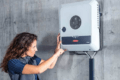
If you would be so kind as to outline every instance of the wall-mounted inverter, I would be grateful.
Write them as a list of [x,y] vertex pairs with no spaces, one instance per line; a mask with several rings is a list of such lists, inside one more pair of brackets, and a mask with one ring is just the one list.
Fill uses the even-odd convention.
[[98,51],[100,48],[100,43],[99,26],[100,28],[99,20],[100,16],[99,18],[99,5],[97,1],[95,0],[87,0],[89,1],[84,1],[72,3],[66,4],[61,5],[59,9],[59,27],[60,35],[60,39],[62,42],[61,44],[61,48],[66,49],[69,51]]

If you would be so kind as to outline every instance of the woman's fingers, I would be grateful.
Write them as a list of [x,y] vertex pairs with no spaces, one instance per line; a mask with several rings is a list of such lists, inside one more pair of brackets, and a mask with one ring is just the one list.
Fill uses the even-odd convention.
[[59,44],[59,47],[62,42],[60,40],[58,46]]
[[65,52],[66,50],[67,49],[63,50],[64,49],[58,49],[56,53],[58,56],[59,56]]
[[61,41],[59,41],[59,43],[57,45],[57,49],[60,49]]
[[62,48],[60,54],[63,54],[66,50],[67,52],[66,48],[64,51]]
[[60,36],[60,32],[57,36],[57,44],[58,44],[60,40],[59,41]]
[[68,50],[66,49],[65,49],[64,52]]

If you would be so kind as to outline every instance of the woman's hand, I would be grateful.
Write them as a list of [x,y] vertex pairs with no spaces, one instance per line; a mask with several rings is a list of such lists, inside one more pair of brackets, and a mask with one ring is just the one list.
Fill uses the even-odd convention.
[[58,57],[66,51],[67,50],[60,49],[55,53],[59,56]]
[[55,50],[56,53],[60,48],[61,41],[60,40],[60,32],[57,36],[57,46]]
[[61,42],[59,38],[60,38],[60,32],[57,36],[57,46],[55,50],[55,53],[59,55],[57,56],[59,56],[65,52],[67,50],[64,50],[60,48]]

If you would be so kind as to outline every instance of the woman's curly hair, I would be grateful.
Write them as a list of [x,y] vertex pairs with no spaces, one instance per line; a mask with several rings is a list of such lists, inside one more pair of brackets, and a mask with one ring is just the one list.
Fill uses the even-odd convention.
[[7,65],[9,60],[13,59],[17,59],[21,57],[23,55],[28,51],[28,49],[31,45],[34,40],[37,40],[37,36],[35,34],[27,33],[29,32],[24,32],[22,33],[16,35],[16,36],[10,44],[7,50],[4,58],[1,64],[0,68],[2,68],[2,71],[8,72],[8,66]]

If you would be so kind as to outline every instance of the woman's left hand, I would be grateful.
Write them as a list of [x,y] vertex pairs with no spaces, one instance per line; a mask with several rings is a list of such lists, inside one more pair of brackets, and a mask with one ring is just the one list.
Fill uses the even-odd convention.
[[60,48],[61,41],[60,40],[60,32],[57,36],[57,46],[55,50],[55,52],[59,50]]

